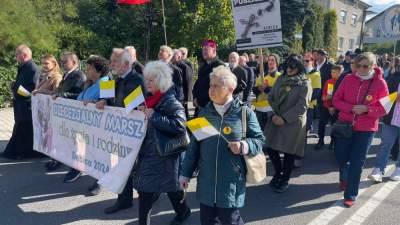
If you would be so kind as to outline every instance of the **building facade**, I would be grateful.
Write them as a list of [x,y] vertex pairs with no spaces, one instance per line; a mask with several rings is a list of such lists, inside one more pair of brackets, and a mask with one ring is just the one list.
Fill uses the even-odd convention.
[[364,2],[360,0],[316,0],[316,2],[323,6],[325,10],[336,10],[337,15],[338,19],[337,23],[338,37],[338,55],[343,55],[349,50],[353,51],[361,46],[362,40],[362,31],[364,28],[365,21],[367,9],[371,6]]

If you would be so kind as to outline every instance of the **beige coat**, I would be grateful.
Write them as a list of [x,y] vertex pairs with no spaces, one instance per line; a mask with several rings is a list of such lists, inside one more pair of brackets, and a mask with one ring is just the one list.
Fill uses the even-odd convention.
[[273,115],[281,116],[285,121],[284,126],[276,126],[272,121],[272,114],[268,121],[264,132],[266,139],[266,147],[282,152],[302,156],[304,155],[304,150],[306,138],[306,114],[309,102],[310,102],[312,91],[310,81],[307,79],[297,85],[284,87],[288,94],[283,100],[279,101],[278,98],[278,93],[282,84],[282,80],[284,76],[280,76],[277,80],[268,97],[268,100],[273,110]]
[[47,78],[45,78],[41,83],[40,82],[36,88],[39,92],[40,93],[49,93],[53,92],[57,89],[59,85],[62,80],[62,75],[60,74],[49,74]]

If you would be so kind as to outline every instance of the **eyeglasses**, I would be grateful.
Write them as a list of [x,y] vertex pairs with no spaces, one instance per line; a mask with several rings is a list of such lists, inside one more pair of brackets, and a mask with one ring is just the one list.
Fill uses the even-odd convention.
[[357,68],[361,68],[366,69],[370,68],[370,65],[368,65],[364,64],[363,66],[363,64],[359,64],[358,63]]
[[309,63],[311,61],[309,60],[304,60],[305,63]]

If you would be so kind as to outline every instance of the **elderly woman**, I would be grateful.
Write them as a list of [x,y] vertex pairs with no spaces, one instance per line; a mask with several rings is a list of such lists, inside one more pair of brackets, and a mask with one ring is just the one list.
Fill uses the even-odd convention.
[[[227,68],[223,66],[219,66],[214,69],[210,76],[210,82],[209,95],[212,102],[208,103],[199,113],[199,117],[205,117],[217,130],[222,131],[220,135],[210,137],[201,141],[197,141],[192,137],[188,151],[186,152],[182,167],[180,181],[182,188],[187,188],[189,179],[197,167],[199,170],[197,181],[197,197],[200,202],[200,219],[202,225],[213,225],[218,218],[221,225],[236,224],[244,224],[242,217],[240,216],[239,209],[244,206],[246,183],[246,165],[242,155],[248,155],[252,156],[262,152],[262,147],[264,142],[264,138],[256,117],[255,113],[237,98],[233,100],[233,93],[237,84],[236,76]],[[242,130],[242,110],[246,110],[247,134],[243,137]]]
[[[305,68],[298,56],[293,55],[288,58],[284,64],[286,68],[284,74],[279,77],[269,94],[268,100],[273,111],[270,115],[265,130],[267,151],[274,168],[275,173],[269,185],[277,192],[281,193],[285,192],[289,186],[289,181],[296,156],[301,157],[304,155],[306,136],[306,116],[308,105],[311,99],[312,88],[309,80],[305,75]],[[284,154],[283,163],[281,159],[280,153]]]
[[62,76],[60,68],[56,59],[53,55],[44,55],[41,59],[42,70],[39,79],[39,83],[34,91],[32,91],[32,94],[35,95],[39,93],[42,94],[52,94],[57,89],[59,85],[62,80]]
[[344,193],[344,206],[351,207],[354,203],[358,194],[360,179],[363,166],[375,132],[378,130],[378,125],[379,119],[387,113],[379,101],[388,95],[388,88],[383,76],[381,69],[375,67],[376,61],[374,54],[370,53],[364,53],[357,56],[354,62],[357,70],[350,75],[346,76],[333,97],[333,106],[339,110],[339,116],[338,120],[349,125],[348,127],[352,130],[352,136],[336,134],[335,141],[335,153],[340,169],[340,186]]
[[[102,57],[98,56],[90,56],[86,62],[86,69],[85,73],[87,78],[84,89],[78,96],[77,99],[78,101],[82,101],[84,105],[97,102],[100,98],[100,81],[106,81],[110,80],[107,74],[109,70],[107,60]],[[66,183],[72,182],[79,178],[81,174],[81,172],[72,168],[65,176],[64,181]],[[88,195],[96,195],[100,192],[100,188],[96,181],[88,190]]]
[[150,215],[152,207],[159,197],[161,193],[167,193],[170,200],[177,215],[170,224],[182,224],[191,214],[190,208],[186,204],[184,192],[179,186],[178,178],[178,172],[180,157],[180,153],[164,156],[160,152],[160,148],[166,144],[164,143],[170,141],[158,137],[162,136],[173,138],[184,135],[186,131],[185,124],[186,119],[184,109],[180,102],[176,99],[172,79],[172,71],[166,63],[159,61],[147,63],[144,69],[145,86],[151,95],[145,99],[145,107],[140,108],[146,115],[148,122],[146,135],[140,150],[134,172],[133,180],[134,188],[139,192],[139,225],[145,225],[150,224]]

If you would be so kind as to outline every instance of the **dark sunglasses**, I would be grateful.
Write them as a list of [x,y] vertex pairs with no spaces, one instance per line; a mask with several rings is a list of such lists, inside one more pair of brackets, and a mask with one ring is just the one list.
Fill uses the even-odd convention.
[[358,64],[357,67],[357,68],[361,68],[366,69],[370,68],[370,65],[364,65],[366,64],[362,65]]
[[295,64],[290,64],[289,63],[288,68],[293,69],[297,69],[297,65]]

